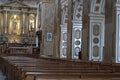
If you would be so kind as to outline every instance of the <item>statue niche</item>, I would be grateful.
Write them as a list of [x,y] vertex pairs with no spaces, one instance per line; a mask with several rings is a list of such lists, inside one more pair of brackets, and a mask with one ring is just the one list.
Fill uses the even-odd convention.
[[13,35],[11,34],[16,35],[20,35],[21,30],[20,29],[20,17],[17,15],[12,15],[10,18],[10,23],[9,34],[10,34]]

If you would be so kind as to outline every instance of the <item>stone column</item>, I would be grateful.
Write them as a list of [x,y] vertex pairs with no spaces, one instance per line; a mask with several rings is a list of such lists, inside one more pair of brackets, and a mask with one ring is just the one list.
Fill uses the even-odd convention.
[[5,11],[5,16],[4,14],[5,18],[4,16],[5,20],[4,19],[5,23],[4,21],[5,26],[5,35],[7,32],[7,23],[8,25],[7,19],[8,13],[9,12]]
[[43,50],[41,54],[48,56],[54,56],[53,52],[54,54],[54,41],[55,43],[54,38],[55,37],[53,33],[54,33],[54,29],[56,26],[54,24],[55,15],[54,17],[55,13],[55,5],[54,0],[43,0],[42,5],[41,21],[42,35],[42,39],[43,37],[42,42],[43,47],[42,50]]
[[37,4],[37,9],[36,20],[36,27],[35,25],[36,29],[37,32],[39,25],[38,23],[40,22],[38,22],[39,20],[39,13],[40,15],[39,11],[39,7],[40,3]]
[[3,11],[3,34],[5,34],[5,26],[6,28],[5,23],[6,25],[5,18],[5,11]]
[[[114,29],[113,36],[114,38],[113,39],[115,43],[115,48],[113,52],[116,53],[112,55],[114,55],[113,59],[116,63],[120,63],[120,0],[117,0],[117,1],[114,8],[115,8],[114,11],[115,9],[114,15],[115,19],[114,17],[115,22],[114,23],[114,28],[116,25],[116,29]],[[116,56],[115,57],[115,55],[116,55]]]
[[61,5],[60,0],[56,0],[56,2],[55,7],[56,5],[55,9],[56,13],[55,11],[55,25],[56,27],[54,29],[55,43],[54,41],[54,56],[58,58],[60,57],[60,35],[61,27],[60,29],[61,19]]
[[25,26],[26,22],[25,13],[22,14],[23,20],[23,34],[25,34],[26,26],[26,24]]
[[8,11],[5,10],[3,13],[5,13],[3,15],[4,19],[3,17],[4,21],[3,23],[4,25],[4,33],[7,34],[8,26]]
[[0,22],[1,20],[0,25],[0,37],[2,33],[2,22],[1,24],[2,20],[2,15],[0,11]]
[[10,23],[10,19],[12,15],[12,14],[13,13],[9,12],[9,19],[8,24],[9,22],[8,34],[10,34],[10,26],[11,28]]
[[2,41],[2,22],[1,24],[2,20],[2,15],[0,11],[0,22],[1,20],[0,25],[0,41]]
[[20,24],[21,32],[21,36],[23,33],[23,13],[20,13]]
[[83,24],[82,33],[82,60],[89,60],[89,27],[90,29],[89,20],[89,19],[90,6],[92,6],[90,4],[91,0],[83,0],[83,18],[82,16],[83,20],[82,18],[83,21],[82,26]]
[[104,52],[104,56],[103,60],[106,62],[112,62],[112,55],[114,52],[113,51],[114,47],[113,42],[114,37],[113,36],[113,31],[115,27],[113,24],[114,20],[113,16],[114,6],[114,1],[116,0],[104,0],[106,1],[105,4],[105,43]]
[[73,23],[72,25],[73,15],[73,0],[68,0],[68,19],[67,32],[67,59],[72,59],[72,31]]
[[37,14],[33,14],[35,15],[34,24],[34,36],[35,38],[35,34],[37,27],[36,29],[37,24],[36,26],[37,22],[37,19],[36,21]]
[[28,37],[29,35],[29,15],[30,14],[26,13],[26,33]]
[[3,35],[4,29],[4,27],[3,29],[4,25],[4,16],[3,18],[4,14],[3,16],[4,13],[2,11],[1,16],[1,27],[2,29],[1,30]]
[[7,34],[9,34],[9,30],[10,20],[10,14],[11,13],[7,12]]
[[26,21],[27,23],[26,18],[26,13],[24,13],[24,34],[26,34],[27,27],[26,29],[27,26],[25,25],[27,24]]

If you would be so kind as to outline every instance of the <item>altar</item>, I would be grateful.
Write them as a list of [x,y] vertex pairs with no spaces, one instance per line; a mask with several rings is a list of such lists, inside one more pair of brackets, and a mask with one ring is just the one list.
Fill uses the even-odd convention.
[[[35,32],[37,27],[36,25],[37,19],[36,21],[37,11],[37,7],[28,6],[28,5],[22,2],[17,0],[12,0],[14,1],[10,1],[6,3],[1,4],[0,7],[0,22],[1,20],[0,27],[0,41],[2,42],[4,41],[5,43],[4,39],[6,39],[6,42],[11,43],[24,43],[24,40],[27,39],[29,41],[30,41],[31,37],[34,38],[32,39],[33,41],[32,43],[35,43]],[[29,35],[31,35],[30,32],[30,31],[32,27],[32,32],[33,32],[32,36]],[[30,43],[31,43],[31,42],[28,42]]]

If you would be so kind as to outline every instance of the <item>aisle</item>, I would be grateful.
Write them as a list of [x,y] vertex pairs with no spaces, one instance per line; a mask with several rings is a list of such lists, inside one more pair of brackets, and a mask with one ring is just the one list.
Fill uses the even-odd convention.
[[4,76],[1,70],[0,71],[0,80],[5,80],[6,77]]

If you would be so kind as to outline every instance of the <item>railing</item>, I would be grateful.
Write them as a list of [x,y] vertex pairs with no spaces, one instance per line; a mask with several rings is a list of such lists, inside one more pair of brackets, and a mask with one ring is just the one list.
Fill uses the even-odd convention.
[[[31,46],[31,44],[27,44],[17,43],[8,43],[8,46],[11,47],[20,47]],[[36,44],[32,44],[33,48],[35,45]]]
[[8,54],[29,54],[30,52],[30,47],[9,47],[8,50]]
[[26,44],[14,43],[0,43],[0,55],[3,54],[29,54],[29,53],[33,54],[31,53],[35,54],[39,54],[39,51],[36,47],[35,49],[35,44],[32,44],[32,48],[30,44]]
[[2,43],[0,43],[0,55],[6,52],[8,48],[8,44]]

